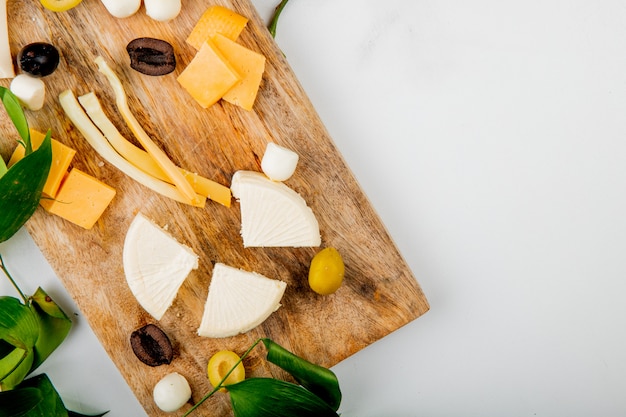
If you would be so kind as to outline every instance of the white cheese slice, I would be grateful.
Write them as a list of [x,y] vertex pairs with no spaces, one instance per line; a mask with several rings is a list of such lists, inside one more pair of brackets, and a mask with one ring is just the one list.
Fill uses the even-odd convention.
[[7,78],[13,78],[15,74],[11,53],[8,29],[7,8],[7,0],[0,0],[0,78],[4,79]]
[[123,266],[127,282],[131,291],[141,306],[155,319],[160,320],[166,311],[172,304],[180,287],[190,272],[198,267],[198,256],[188,247],[180,243],[168,233],[139,212],[132,222],[126,234],[123,251]]
[[313,212],[302,197],[297,192],[280,182],[273,181],[260,172],[248,171],[237,171],[234,175],[231,182],[231,189],[233,196],[239,200],[241,212],[241,231],[244,247],[320,247],[321,241],[318,222]]
[[220,263],[216,263],[214,267],[204,312],[198,332],[199,336],[218,338],[228,337],[247,332],[261,324],[275,311],[281,306],[280,301],[284,293],[286,286],[285,282],[268,278],[255,272],[249,272]]

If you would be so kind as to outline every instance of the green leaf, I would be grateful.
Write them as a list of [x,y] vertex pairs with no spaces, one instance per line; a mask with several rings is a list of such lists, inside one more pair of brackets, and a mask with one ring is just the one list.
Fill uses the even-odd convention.
[[267,350],[267,360],[288,372],[296,379],[296,381],[326,402],[333,410],[338,410],[342,397],[337,377],[331,370],[310,362],[292,353],[270,339],[264,337],[262,340]]
[[8,170],[3,159],[0,165],[0,221],[0,243],[7,240],[16,233],[35,211],[39,203],[41,192],[46,181],[52,161],[50,130],[39,149],[33,152],[28,123],[20,103],[16,96],[7,88],[0,86],[0,98],[8,115],[12,121],[21,138],[21,142],[25,148],[25,157]]
[[63,341],[71,329],[72,323],[70,319],[43,289],[39,288],[31,298],[32,302],[31,309],[39,317],[39,336],[34,347],[35,357],[31,372],[37,368]]
[[5,161],[0,156],[0,179],[7,171],[7,167]]
[[39,332],[39,325],[37,316],[33,313],[29,307],[23,304],[16,297],[0,296],[0,339],[5,341],[14,346],[26,349],[31,348],[35,345]]
[[[13,388],[21,382],[29,374],[34,358],[34,348],[39,335],[39,321],[37,315],[33,313],[29,307],[23,304],[17,299],[13,297],[3,296],[0,300],[0,339],[4,341],[2,351],[9,352],[0,359],[0,389],[4,391]],[[9,350],[6,344],[13,346],[13,350]]]
[[0,97],[7,113],[17,130],[21,138],[26,150],[26,155],[29,155],[32,151],[32,146],[30,140],[30,135],[29,126],[25,115],[21,105],[18,99],[8,88],[0,86]]
[[284,381],[271,378],[251,378],[228,386],[231,402],[235,417],[336,417],[339,415],[317,396],[300,386]]
[[42,392],[38,388],[25,388],[8,391],[0,392],[0,417],[13,417],[25,415],[39,405],[43,400]]
[[69,417],[66,409],[61,398],[46,374],[41,374],[26,380],[16,389],[19,390],[31,388],[35,388],[41,392],[42,400],[32,409],[19,417]]
[[12,352],[5,356],[0,361],[0,390],[4,391],[13,389],[22,382],[29,373],[34,359],[34,352],[32,348],[27,350],[15,347]]
[[42,374],[26,380],[15,389],[8,391],[0,392],[0,417],[103,417],[107,412],[95,415],[86,415],[67,410],[64,405],[62,400],[52,383],[46,374]]
[[66,322],[71,322],[67,315],[41,287],[39,287],[34,294],[30,297],[33,302],[38,306],[42,313],[54,318],[60,319]]
[[39,148],[16,163],[0,178],[0,214],[0,242],[6,241],[16,233],[33,214],[38,206],[45,183],[51,166],[52,156],[50,131]]

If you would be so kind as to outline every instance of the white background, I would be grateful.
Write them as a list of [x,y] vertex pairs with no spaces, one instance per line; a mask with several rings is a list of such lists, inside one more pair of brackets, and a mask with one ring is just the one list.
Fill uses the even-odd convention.
[[[418,279],[431,304],[431,312],[334,367],[345,395],[340,411],[344,417],[483,416],[626,416],[626,45],[626,4],[621,0],[586,1],[580,0],[437,0],[291,0],[279,23],[277,40],[328,129]],[[110,409],[109,417],[142,416],[143,412],[77,311],[75,331],[45,366],[70,408],[86,412]],[[63,289],[23,231],[0,249],[20,283],[30,278],[56,294]],[[254,0],[262,16],[267,17],[278,0]],[[69,311],[76,311],[68,297],[61,301]],[[13,294],[3,280],[0,294]]]

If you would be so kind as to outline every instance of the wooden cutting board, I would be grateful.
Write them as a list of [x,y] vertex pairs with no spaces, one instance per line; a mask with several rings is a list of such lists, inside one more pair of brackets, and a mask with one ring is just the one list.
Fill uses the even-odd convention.
[[[146,17],[144,9],[128,19],[113,19],[98,0],[86,0],[69,12],[55,13],[43,9],[37,1],[18,0],[9,2],[10,42],[14,57],[22,46],[35,41],[46,41],[58,46],[63,59],[57,71],[45,79],[48,95],[43,110],[26,114],[32,127],[44,131],[50,127],[56,139],[78,150],[73,164],[117,189],[117,196],[95,227],[88,232],[40,209],[27,224],[27,228],[149,415],[165,415],[152,403],[152,386],[164,375],[175,370],[189,378],[195,402],[211,389],[205,374],[208,358],[219,349],[230,349],[242,353],[259,337],[269,337],[308,360],[330,367],[425,313],[429,307],[418,283],[338,151],[284,57],[249,1],[237,0],[218,2],[251,19],[238,41],[268,57],[264,79],[254,110],[248,112],[224,102],[202,110],[177,83],[176,77],[196,52],[183,41],[205,9],[216,2],[207,0],[183,1],[183,13],[170,23],[158,23]],[[307,287],[308,264],[318,248],[243,248],[240,233],[240,213],[237,201],[229,208],[210,201],[203,210],[170,201],[131,180],[99,157],[65,117],[56,96],[69,87],[78,96],[94,90],[102,102],[106,112],[127,138],[133,138],[116,110],[111,89],[92,61],[101,54],[121,78],[129,95],[129,105],[144,128],[177,164],[228,186],[235,170],[260,170],[260,160],[269,141],[294,149],[301,156],[296,174],[286,183],[303,196],[319,219],[323,246],[335,246],[343,255],[347,269],[345,283],[333,296],[317,296]],[[200,268],[189,275],[173,305],[158,324],[173,339],[176,355],[171,365],[151,368],[138,361],[129,347],[130,332],[154,320],[138,305],[125,282],[122,260],[123,237],[132,219],[139,211],[166,228],[174,237],[191,247],[200,257]],[[280,309],[259,327],[243,335],[224,339],[201,338],[196,334],[215,261],[249,270],[289,283]],[[174,73],[161,77],[149,77],[131,70],[125,47],[130,40],[147,35],[169,41],[177,52],[178,67]],[[288,377],[265,362],[263,348],[257,348],[245,362],[249,375]],[[227,396],[219,394],[202,407],[199,416],[232,416]],[[0,150],[5,160],[14,147],[17,134],[2,111]]]

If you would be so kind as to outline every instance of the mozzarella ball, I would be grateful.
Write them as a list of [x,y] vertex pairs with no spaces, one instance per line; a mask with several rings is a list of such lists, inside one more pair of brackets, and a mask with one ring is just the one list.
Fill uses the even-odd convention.
[[162,378],[155,386],[153,392],[153,397],[156,404],[163,412],[173,412],[177,410],[187,403],[191,397],[191,389],[185,377],[175,372],[173,372]]
[[146,14],[153,19],[159,21],[165,22],[173,19],[177,17],[181,10],[181,0],[144,0],[144,5],[146,9]]
[[12,81],[10,85],[10,90],[19,100],[24,106],[31,110],[40,110],[43,106],[45,98],[45,84],[41,79],[30,76],[26,74],[18,74]]
[[284,181],[291,177],[295,171],[299,158],[298,154],[293,151],[286,148],[270,142],[267,146],[261,162],[261,167],[263,171],[271,180],[278,181]]
[[120,18],[125,18],[131,16],[136,13],[139,9],[141,5],[141,0],[101,0],[103,4],[110,14],[115,17]]

